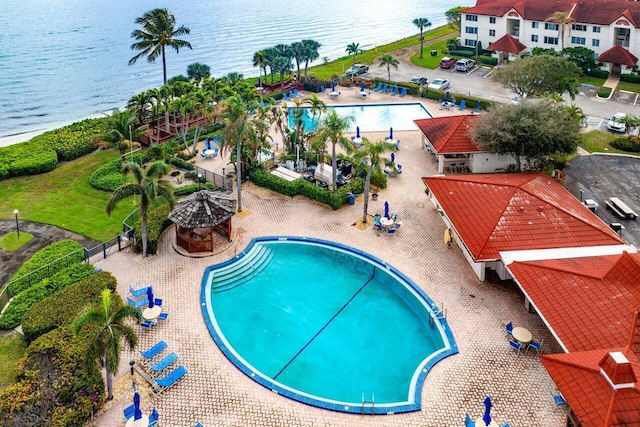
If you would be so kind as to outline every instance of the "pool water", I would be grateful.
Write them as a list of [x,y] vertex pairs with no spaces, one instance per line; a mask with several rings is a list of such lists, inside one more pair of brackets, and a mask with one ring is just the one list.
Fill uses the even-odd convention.
[[[433,117],[421,103],[408,103],[406,104],[377,104],[339,106],[327,107],[335,110],[340,117],[354,116],[354,120],[347,132],[356,132],[356,127],[360,127],[361,132],[372,131],[388,131],[392,126],[394,130],[416,130],[413,120]],[[309,112],[309,107],[299,107],[305,110],[303,117],[305,131],[310,132],[314,131],[318,124],[318,118]],[[289,128],[295,127],[294,118],[290,111],[295,107],[289,107]]]
[[203,280],[203,310],[207,324],[216,342],[234,364],[258,382],[291,398],[328,409],[360,413],[363,394],[366,400],[375,399],[376,413],[403,412],[419,409],[422,384],[430,367],[443,358],[458,351],[445,320],[436,318],[432,313],[433,303],[408,279],[391,267],[363,253],[335,243],[301,238],[261,238],[254,240],[242,254],[229,262],[206,268]]

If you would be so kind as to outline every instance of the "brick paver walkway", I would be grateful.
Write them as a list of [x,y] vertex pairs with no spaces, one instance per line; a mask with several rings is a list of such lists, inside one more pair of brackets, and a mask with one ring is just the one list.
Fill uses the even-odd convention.
[[[530,353],[519,356],[509,347],[503,325],[510,321],[532,331],[535,338],[544,338],[545,352],[560,352],[558,346],[538,316],[524,310],[522,296],[513,288],[478,281],[458,248],[445,246],[442,239],[444,226],[439,215],[428,200],[420,178],[436,173],[436,166],[423,148],[420,131],[393,131],[403,141],[395,159],[403,166],[403,175],[389,180],[389,187],[381,192],[378,200],[369,204],[369,213],[381,212],[386,200],[404,223],[396,235],[387,235],[368,229],[360,231],[351,225],[362,215],[362,195],[353,206],[346,205],[337,211],[303,198],[290,198],[247,184],[243,189],[243,208],[251,214],[234,220],[233,244],[219,254],[197,259],[180,256],[172,247],[173,229],[168,230],[163,237],[158,255],[145,259],[127,250],[95,263],[103,269],[112,272],[118,279],[118,291],[125,295],[129,285],[151,284],[170,310],[169,320],[149,330],[139,330],[141,349],[163,338],[190,372],[184,380],[160,396],[144,393],[142,403],[146,411],[155,406],[160,414],[159,426],[193,426],[197,421],[207,426],[461,426],[466,412],[475,419],[482,415],[484,395],[490,394],[495,406],[492,413],[498,424],[509,422],[511,426],[563,426],[567,412],[556,408],[550,395],[555,386],[536,356]],[[200,287],[204,267],[229,259],[244,248],[253,237],[265,235],[296,235],[328,239],[364,250],[400,269],[422,288],[435,302],[444,306],[460,352],[437,364],[428,375],[423,388],[421,412],[369,417],[331,412],[302,404],[277,395],[248,378],[232,365],[217,348],[204,324],[200,306]],[[131,385],[128,362],[134,355],[125,352],[117,381],[119,394],[91,424],[97,426],[124,426],[122,409],[131,402]],[[223,159],[205,160],[212,169],[227,165]],[[388,96],[373,94],[371,102],[394,99]],[[434,115],[443,115],[434,102],[427,105]],[[355,95],[345,102],[357,103]],[[413,101],[409,96],[397,101]],[[343,104],[349,94],[343,91]]]

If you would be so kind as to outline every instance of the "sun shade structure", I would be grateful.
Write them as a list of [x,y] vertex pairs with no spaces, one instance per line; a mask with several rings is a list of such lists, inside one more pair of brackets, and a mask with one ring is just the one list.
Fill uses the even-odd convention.
[[522,51],[526,49],[526,46],[508,34],[505,35],[489,46],[489,50],[506,52],[514,54],[518,54]]
[[224,193],[206,190],[202,190],[188,196],[177,202],[175,207],[169,215],[169,219],[175,223],[177,244],[190,253],[214,251],[214,230],[225,236],[230,240],[232,229],[232,218],[236,211],[236,200]]
[[620,64],[632,67],[637,64],[638,58],[636,57],[621,45],[615,45],[598,56],[596,60],[600,62],[604,62],[616,64]]

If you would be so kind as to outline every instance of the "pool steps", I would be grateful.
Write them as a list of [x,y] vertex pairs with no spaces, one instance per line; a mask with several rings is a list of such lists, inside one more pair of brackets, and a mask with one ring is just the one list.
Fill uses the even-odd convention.
[[252,279],[269,265],[274,256],[272,249],[262,245],[257,245],[243,257],[236,262],[225,266],[212,272],[212,283],[211,288],[213,292],[221,292],[226,291],[241,285]]

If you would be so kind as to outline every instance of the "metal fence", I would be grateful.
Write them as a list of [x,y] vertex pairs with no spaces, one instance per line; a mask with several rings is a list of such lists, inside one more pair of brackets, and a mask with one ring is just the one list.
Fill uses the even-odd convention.
[[212,183],[216,188],[220,188],[229,193],[233,191],[233,179],[228,178],[223,175],[218,174],[198,166],[195,166],[194,172],[196,175],[200,174],[206,181]]

